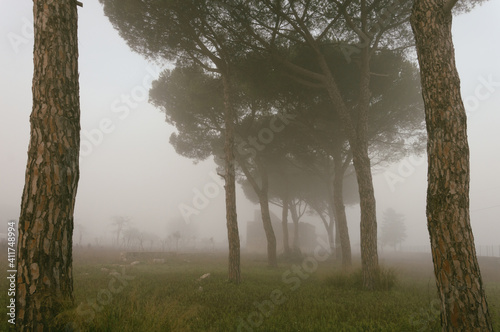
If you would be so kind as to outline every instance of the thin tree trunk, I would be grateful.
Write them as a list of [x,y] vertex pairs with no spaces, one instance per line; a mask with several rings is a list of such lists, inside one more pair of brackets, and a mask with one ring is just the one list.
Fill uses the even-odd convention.
[[328,222],[325,216],[319,207],[314,204],[309,204],[310,207],[317,213],[321,220],[324,226],[327,233],[330,248],[333,253],[335,246],[335,241],[333,232],[334,218],[332,218],[332,213],[328,213],[329,219],[330,219]]
[[368,152],[368,140],[367,136],[368,128],[368,115],[371,93],[369,88],[370,78],[370,48],[363,48],[361,52],[360,67],[360,89],[357,110],[358,118],[356,122],[356,138],[350,140],[351,150],[353,154],[353,163],[357,177],[360,199],[361,221],[361,230],[360,235],[363,278],[363,284],[366,289],[373,289],[376,287],[375,282],[378,271],[377,227],[376,212],[376,204],[372,177],[370,160]]
[[[335,219],[335,215],[333,203],[333,198],[329,196],[329,217],[330,221],[328,230],[329,236],[333,238],[330,243],[331,252],[335,254],[335,260],[340,263],[342,259],[342,251],[339,232],[338,225]],[[335,228],[335,233],[334,231]]]
[[444,0],[416,0],[412,11],[411,22],[416,41],[418,58],[421,70],[421,78],[428,137],[428,167],[427,220],[430,237],[435,276],[441,302],[441,322],[443,331],[493,331],[492,325],[475,250],[475,246],[470,223],[469,206],[469,151],[466,127],[466,115],[460,92],[460,81],[456,66],[451,30],[452,22],[451,8],[447,9]]
[[267,242],[267,247],[268,265],[271,267],[277,267],[277,256],[276,243],[276,239],[272,225],[269,208],[269,204],[267,196],[267,193],[260,193],[259,200],[261,208],[261,214],[263,221],[263,226],[265,231]]
[[352,258],[350,240],[348,231],[347,220],[343,196],[343,184],[345,171],[344,171],[340,149],[337,149],[334,156],[334,168],[333,191],[333,201],[334,211],[340,242],[342,258],[342,266],[345,268],[352,266]]
[[327,232],[329,241],[330,249],[332,253],[335,252],[336,246],[338,245],[339,241],[337,241],[337,232],[334,233],[334,227],[337,228],[337,225],[335,220],[334,215],[329,213],[329,221],[327,229]]
[[361,242],[363,283],[364,289],[373,289],[375,285],[375,278],[378,271],[377,235],[376,206],[367,146],[368,113],[371,93],[369,88],[370,74],[369,62],[373,51],[366,39],[369,34],[369,16],[366,11],[366,1],[361,1],[362,13],[360,20],[361,25],[359,40],[361,44],[366,46],[361,48],[360,61],[360,83],[359,96],[355,110],[349,108],[344,101],[318,40],[313,36],[302,19],[295,17],[299,22],[297,28],[301,30],[306,43],[315,53],[322,74],[313,72],[282,59],[276,55],[275,59],[280,60],[289,69],[296,72],[299,76],[304,75],[324,86],[347,134],[353,153],[353,162],[358,180],[360,194],[361,224]]
[[360,208],[361,212],[360,231],[361,253],[363,281],[363,288],[370,290],[375,288],[376,275],[378,270],[377,233],[376,206],[368,148],[367,136],[369,100],[370,95],[369,86],[369,78],[370,74],[369,67],[370,48],[365,48],[362,50],[361,61],[360,97],[358,101],[357,114],[357,121],[355,123],[343,100],[335,81],[323,55],[318,51],[318,61],[325,78],[324,82],[326,90],[333,104],[336,105],[337,112],[346,131],[353,155],[353,164],[357,178],[360,198]]
[[231,99],[229,76],[227,72],[222,75],[223,85],[224,99],[225,145],[224,143],[225,160],[225,176],[226,210],[226,218],[228,234],[229,250],[229,262],[228,275],[229,281],[236,283],[240,283],[241,279],[240,264],[240,243],[237,219],[236,202],[235,177],[235,158],[234,154],[235,126],[235,114]]
[[[335,219],[333,215],[333,211],[329,205],[329,212],[328,214],[329,220],[328,222],[326,218],[317,208],[313,208],[319,216],[323,223],[327,232],[328,239],[330,250],[333,254],[334,251],[336,253],[337,248],[336,247],[337,244],[333,230],[335,224]],[[341,252],[341,248],[338,248],[338,251]],[[342,257],[338,257],[339,262],[341,258]]]
[[[333,177],[332,170],[330,165],[330,161],[331,160],[327,159],[327,164],[326,171],[327,177],[325,181],[325,185],[327,186],[327,199],[329,220],[328,229],[328,233],[330,245],[331,252],[335,255],[335,259],[338,263],[342,261],[342,251],[340,239],[339,228],[338,222],[335,219],[335,209],[333,195]],[[335,228],[335,235],[333,232],[333,228]]]
[[[330,243],[330,247],[335,256],[335,260],[338,262],[342,262],[342,251],[340,235],[338,222],[335,219],[336,212],[335,211],[335,205],[333,195],[333,186],[330,182],[331,177],[328,177],[327,186],[328,184],[328,206],[330,223],[329,226],[329,234],[331,231],[331,236],[335,235],[334,239]],[[335,234],[333,234],[333,228],[335,228]]]
[[246,165],[244,160],[238,159],[241,168],[247,179],[250,183],[254,191],[258,197],[261,209],[261,215],[267,242],[268,265],[272,267],[277,267],[276,239],[271,220],[269,208],[268,191],[268,176],[264,165],[256,160],[258,170],[261,176],[261,186],[259,186]]
[[288,194],[286,191],[283,195],[282,202],[283,205],[282,210],[282,221],[283,241],[283,245],[284,253],[285,257],[289,257],[290,253],[289,239],[288,226],[288,215],[289,203]]
[[19,331],[47,331],[53,329],[54,317],[67,307],[73,305],[72,244],[74,207],[79,177],[80,115],[78,69],[77,16],[76,2],[66,1],[61,2],[34,0],[34,50],[33,107],[31,117],[31,135],[19,224],[17,278],[17,290],[16,294],[17,314],[16,326]]
[[375,289],[375,285],[376,275],[378,271],[377,233],[376,210],[376,205],[371,171],[370,160],[368,156],[366,143],[361,146],[352,147],[353,155],[353,162],[356,172],[360,198],[360,207],[361,213],[360,232],[361,254],[363,278],[363,284],[365,289]]
[[293,223],[294,225],[294,235],[292,245],[292,252],[294,255],[302,253],[301,252],[300,248],[299,233],[299,219],[298,214],[296,208],[296,204],[291,203],[293,204],[289,204],[291,214]]
[[259,195],[259,199],[261,207],[262,218],[267,240],[267,244],[268,262],[269,266],[273,267],[277,267],[277,258],[276,239],[271,220],[269,208],[269,204],[268,193],[269,187],[268,174],[266,169],[264,165],[258,159],[256,160],[259,172],[261,175],[261,189]]

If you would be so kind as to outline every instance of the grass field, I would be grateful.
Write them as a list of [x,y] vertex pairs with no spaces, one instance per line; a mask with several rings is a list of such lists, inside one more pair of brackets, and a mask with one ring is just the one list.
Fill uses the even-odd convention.
[[[306,258],[294,262],[281,262],[278,269],[268,269],[264,256],[242,256],[242,284],[234,285],[227,282],[227,259],[225,254],[181,254],[169,256],[164,264],[154,264],[146,262],[133,266],[120,262],[118,251],[86,250],[76,251],[74,257],[74,282],[75,302],[79,307],[60,315],[68,331],[398,331],[439,331],[439,305],[429,256],[422,254],[393,254],[379,260],[384,267],[383,279],[386,283],[384,289],[369,292],[359,289],[360,274],[358,261],[350,274],[342,273],[333,261],[325,261],[314,266],[314,260]],[[490,308],[496,330],[500,330],[500,260],[496,258],[480,258]],[[7,303],[7,281],[2,277],[0,298],[5,307]],[[0,329],[7,330],[9,325],[5,314]],[[211,273],[207,278],[199,279],[205,273]]]

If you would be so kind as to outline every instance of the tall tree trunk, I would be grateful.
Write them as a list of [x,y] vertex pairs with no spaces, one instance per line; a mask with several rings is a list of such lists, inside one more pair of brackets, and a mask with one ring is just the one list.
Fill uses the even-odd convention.
[[469,151],[466,128],[466,115],[460,92],[460,81],[456,66],[451,30],[453,0],[449,4],[443,0],[416,0],[412,12],[411,23],[415,37],[420,68],[428,138],[427,150],[428,156],[427,220],[430,237],[435,276],[441,302],[441,319],[443,331],[489,331],[493,330],[476,254],[469,212]]
[[360,95],[356,112],[357,121],[354,121],[352,116],[344,102],[337,85],[323,55],[319,51],[317,54],[319,64],[324,75],[324,82],[326,90],[332,102],[336,107],[337,112],[346,131],[353,155],[353,163],[358,183],[360,199],[360,208],[361,212],[360,221],[360,233],[363,287],[369,290],[374,288],[378,267],[377,234],[376,205],[369,157],[368,152],[367,130],[368,126],[368,114],[370,94],[369,85],[370,72],[369,68],[370,50],[368,47],[361,50],[360,87]]
[[360,69],[360,83],[358,103],[356,111],[357,115],[355,138],[350,139],[351,150],[353,154],[353,163],[355,170],[358,184],[360,199],[361,221],[361,230],[360,235],[363,278],[363,284],[366,289],[372,289],[376,287],[375,282],[378,271],[377,225],[376,214],[376,204],[372,177],[370,159],[368,153],[368,140],[367,136],[368,128],[368,114],[371,94],[369,86],[370,80],[370,57],[371,49],[366,47],[361,50]]
[[282,220],[283,242],[283,248],[285,257],[289,257],[290,253],[289,239],[288,226],[288,215],[289,203],[288,192],[283,193],[282,203],[283,207],[282,208]]
[[334,168],[333,191],[333,200],[334,212],[340,241],[342,260],[342,266],[345,268],[352,266],[352,258],[350,240],[348,231],[347,220],[343,196],[343,184],[345,171],[343,165],[340,149],[337,148],[334,157]]
[[223,84],[224,102],[225,142],[224,146],[225,158],[225,174],[226,214],[226,218],[228,234],[229,250],[229,262],[228,275],[229,281],[236,283],[240,283],[241,279],[240,264],[240,243],[237,218],[236,203],[235,176],[235,158],[234,154],[235,126],[235,112],[231,100],[231,92],[229,79],[229,75],[227,72],[222,75]]
[[80,119],[78,68],[77,15],[76,2],[60,1],[34,1],[34,50],[33,107],[31,117],[31,134],[19,225],[17,277],[17,317],[16,326],[19,331],[50,331],[55,316],[68,306],[73,305],[72,244],[74,207],[79,176]]

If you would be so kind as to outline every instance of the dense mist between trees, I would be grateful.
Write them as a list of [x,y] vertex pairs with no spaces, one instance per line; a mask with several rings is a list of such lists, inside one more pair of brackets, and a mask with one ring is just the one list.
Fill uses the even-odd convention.
[[3,185],[0,207],[6,226],[0,233],[8,275],[5,285],[8,320],[1,324],[21,330],[234,330],[240,331],[303,330],[485,330],[498,329],[500,246],[497,236],[498,182],[493,173],[498,162],[497,111],[499,100],[498,46],[491,42],[500,8],[495,2],[482,0],[282,1],[183,1],[100,0],[96,2],[56,3],[44,0],[29,4],[9,4],[12,15],[5,16],[3,63],[11,63],[2,82],[6,95],[0,101],[10,118],[0,121]]

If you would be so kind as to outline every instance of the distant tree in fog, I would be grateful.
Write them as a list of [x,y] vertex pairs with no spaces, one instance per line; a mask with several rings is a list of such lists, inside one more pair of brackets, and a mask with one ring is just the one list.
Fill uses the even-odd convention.
[[119,216],[116,216],[112,217],[112,221],[111,224],[113,228],[113,231],[116,235],[115,244],[118,248],[120,245],[120,237],[125,229],[130,225],[130,219],[129,217]]
[[[150,99],[152,103],[166,113],[168,122],[176,126],[178,131],[171,136],[170,141],[178,153],[198,161],[214,155],[218,165],[223,169],[225,162],[223,149],[224,137],[223,109],[224,105],[221,90],[221,79],[206,73],[199,66],[179,67],[173,70],[164,72],[154,84],[150,92]],[[257,80],[264,81],[265,71],[262,67],[266,64],[261,60],[249,59],[242,60],[243,64],[233,75],[233,88],[243,91],[233,98],[233,105],[236,111],[237,123],[235,134],[238,144],[235,153],[236,164],[239,178],[246,177],[259,198],[258,202],[261,206],[262,219],[268,244],[268,262],[270,266],[277,266],[276,255],[276,241],[270,220],[267,193],[268,189],[266,174],[266,165],[263,161],[264,156],[270,149],[271,142],[265,145],[253,141],[259,148],[253,149],[246,140],[250,137],[256,141],[260,129],[269,127],[269,123],[275,125],[284,126],[274,113],[285,111],[272,108],[271,101],[275,101],[278,97],[271,97],[270,91],[273,84],[266,83],[267,90],[262,87],[257,89],[253,83]]]
[[128,249],[130,249],[134,247],[135,246],[135,242],[138,242],[139,234],[140,233],[138,229],[134,227],[129,227],[125,229],[124,229],[122,233],[123,241],[124,246]]
[[[309,206],[322,211],[320,214],[327,230],[331,245],[334,243],[334,226],[338,237],[336,252],[344,267],[351,265],[351,251],[345,209],[345,205],[351,203],[344,200],[344,180],[347,170],[352,167],[352,150],[348,142],[344,128],[337,114],[331,110],[337,107],[332,104],[325,91],[296,83],[283,74],[289,80],[285,82],[274,79],[273,84],[277,85],[282,84],[281,88],[266,88],[267,92],[271,91],[276,96],[274,103],[288,110],[292,110],[294,117],[261,153],[253,152],[260,157],[261,170],[265,165],[266,174],[269,179],[269,196],[274,204],[278,198],[288,209],[283,210],[283,220],[288,219],[287,212],[295,204],[289,204],[289,199],[307,202]],[[372,72],[383,73],[372,78],[371,88],[373,101],[370,105],[368,139],[370,156],[372,165],[394,162],[411,153],[417,152],[423,148],[423,122],[422,101],[419,93],[417,72],[414,65],[405,60],[401,53],[384,50],[373,56],[371,60]],[[345,65],[343,55],[337,48],[324,46],[328,51],[328,63],[331,68],[338,68],[338,88],[349,100],[359,83],[358,74],[359,69],[356,64]],[[294,63],[304,66],[314,62],[314,54],[306,48],[297,47],[297,55],[293,57]],[[251,86],[252,80],[259,76],[253,74],[246,85]],[[262,181],[262,174],[256,171],[255,179]],[[354,201],[359,202],[358,190],[353,191],[348,189],[358,197]],[[241,126],[247,125],[249,121],[242,119]],[[286,235],[287,223],[283,223],[283,231]],[[263,124],[260,129],[269,127]],[[255,134],[242,137],[255,137]],[[285,236],[285,252],[287,252]]]
[[168,237],[164,237],[160,239],[161,247],[161,251],[165,251],[169,242],[169,238]]
[[159,241],[160,241],[160,237],[154,233],[148,233],[150,232],[146,233],[146,239],[148,243],[149,241],[149,250],[153,250],[154,244]]
[[406,226],[404,222],[405,218],[403,214],[397,213],[393,208],[389,208],[384,211],[382,222],[380,241],[383,246],[392,246],[396,251],[398,244],[401,249],[401,245],[407,237],[406,230]]
[[241,35],[242,31],[226,32],[227,21],[231,16],[226,6],[220,2],[172,0],[168,1],[145,1],[99,0],[103,6],[105,14],[132,50],[151,60],[168,61],[186,65],[195,64],[205,72],[220,79],[221,84],[219,88],[223,94],[223,114],[219,115],[223,123],[224,153],[224,173],[226,201],[226,223],[228,232],[229,254],[228,277],[231,282],[240,283],[240,244],[236,208],[235,167],[234,149],[235,139],[234,129],[236,116],[232,98],[236,95],[232,82],[234,65],[234,55],[240,53],[242,44],[234,42],[233,35]]
[[[236,20],[245,26],[253,44],[264,53],[269,54],[286,70],[290,78],[308,87],[323,88],[332,104],[331,111],[338,115],[352,151],[354,168],[358,179],[361,217],[360,224],[363,285],[367,289],[374,289],[378,267],[376,205],[368,147],[369,143],[369,116],[372,112],[370,108],[376,101],[374,91],[377,87],[376,80],[385,77],[372,69],[372,60],[384,50],[405,47],[412,42],[407,37],[409,28],[407,20],[411,6],[411,1],[398,2],[396,6],[392,0],[376,1],[343,1],[304,0],[300,1],[247,1],[234,6],[238,15]],[[344,65],[330,67],[328,62],[334,49],[339,50],[344,57]],[[293,57],[300,53],[301,49],[309,51],[311,60],[303,64],[297,63]],[[340,87],[342,81],[351,78],[359,81],[344,95]],[[346,78],[340,73],[350,65],[357,66],[357,74]],[[389,15],[387,7],[392,7]],[[334,36],[335,40],[328,39]]]
[[144,251],[144,243],[146,240],[146,234],[144,232],[140,231],[138,231],[137,234],[137,239],[139,246],[140,250],[143,251]]
[[82,241],[83,235],[86,231],[86,227],[84,226],[80,223],[76,223],[75,226],[74,230],[74,234],[78,237],[78,245],[80,246],[82,245]]
[[178,231],[177,231],[170,235],[175,243],[175,251],[178,252],[179,246],[179,242],[181,238],[182,237],[180,232]]
[[[182,135],[185,126],[212,136],[223,133],[223,149],[226,186],[226,210],[230,249],[230,279],[239,282],[239,241],[237,229],[234,186],[235,174],[235,130],[240,123],[254,131],[265,121],[265,116],[283,112],[283,104],[276,103],[262,116],[255,111],[261,100],[246,99],[242,108],[237,107],[240,98],[245,99],[249,91],[242,89],[235,79],[242,63],[254,52],[263,63],[270,62],[276,67],[264,72],[264,79],[255,80],[267,88],[273,76],[298,84],[301,89],[288,90],[288,96],[302,96],[300,90],[319,90],[329,102],[329,113],[335,113],[351,149],[360,194],[363,282],[367,289],[373,288],[378,264],[376,213],[369,152],[373,108],[390,110],[378,120],[392,126],[396,111],[406,111],[407,119],[417,116],[416,108],[417,102],[402,105],[402,109],[389,109],[387,101],[400,101],[413,94],[414,90],[391,89],[392,98],[381,98],[380,88],[404,81],[409,62],[399,68],[402,57],[399,51],[389,51],[409,44],[406,32],[409,28],[406,20],[411,6],[407,2],[395,7],[393,15],[387,16],[386,7],[393,4],[392,0],[378,1],[369,6],[350,1],[343,6],[325,1],[276,2],[190,1],[136,1],[100,0],[107,16],[133,50],[152,60],[176,60],[177,69],[194,69],[206,76],[200,80],[188,81],[188,87],[206,99],[210,104],[194,102],[207,115],[212,116],[210,126],[198,126],[202,121],[186,107],[180,119],[192,121],[177,122],[178,135],[173,135],[171,142],[193,156],[214,142],[201,136]],[[239,158],[238,163],[258,194],[268,246],[268,262],[275,267],[275,238],[268,216],[266,169],[258,159],[260,150],[253,136],[254,153],[254,158]],[[199,85],[210,80],[216,94],[211,95],[199,90]],[[212,100],[218,93],[221,112],[214,112]],[[365,29],[376,23],[379,29],[370,29],[370,38],[363,40]],[[340,210],[344,207],[337,191],[334,207]],[[376,138],[386,138],[396,131],[388,130]],[[183,149],[193,143],[199,143],[199,148]],[[169,104],[176,104],[178,99],[169,97]],[[269,89],[268,96],[274,97],[275,89]],[[385,23],[381,28],[379,18],[383,16]],[[336,212],[343,225],[343,214]],[[258,71],[247,72],[249,78]],[[261,183],[252,180],[257,175]],[[344,235],[348,228],[342,227]],[[414,79],[410,84],[418,85]]]

